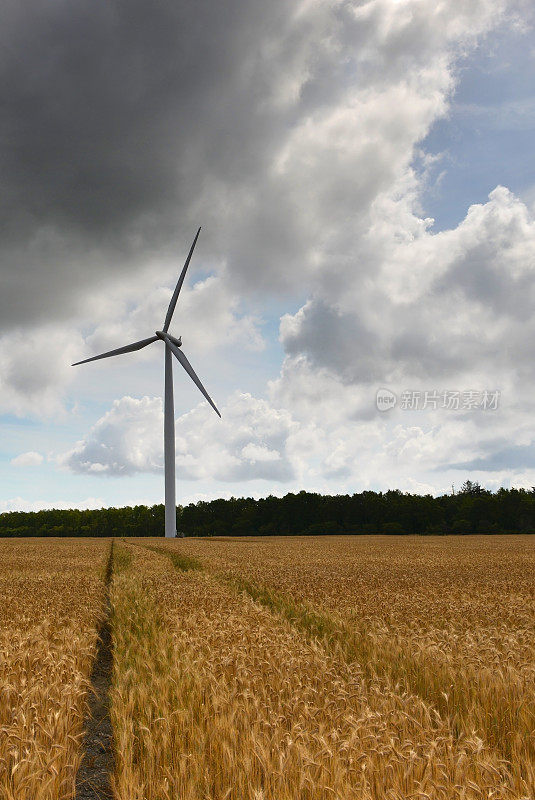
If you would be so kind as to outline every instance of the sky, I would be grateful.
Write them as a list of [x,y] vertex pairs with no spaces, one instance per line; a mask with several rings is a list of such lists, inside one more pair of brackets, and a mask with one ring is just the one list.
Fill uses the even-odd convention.
[[54,0],[50,2],[7,0],[0,10],[1,142],[0,191],[0,511],[64,507],[93,508],[163,502],[163,345],[74,368],[71,363],[152,335],[163,324],[170,297],[197,228],[203,229],[170,327],[223,415],[220,421],[177,362],[174,371],[178,503],[221,497],[279,495],[301,490],[348,494],[368,489],[440,494],[470,478],[489,488],[535,486],[535,321],[535,168],[535,12],[528,0],[195,0]]

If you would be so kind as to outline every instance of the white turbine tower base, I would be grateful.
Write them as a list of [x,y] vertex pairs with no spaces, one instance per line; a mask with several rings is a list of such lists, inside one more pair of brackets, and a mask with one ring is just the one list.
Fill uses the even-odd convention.
[[201,228],[199,228],[196,235],[179,278],[169,305],[164,324],[163,330],[155,332],[154,336],[96,356],[77,362],[73,366],[109,357],[139,350],[160,339],[165,343],[164,427],[164,462],[165,484],[165,537],[173,539],[176,535],[176,493],[175,470],[175,431],[173,385],[172,355],[175,356],[220,418],[222,416],[215,405],[181,349],[182,342],[181,337],[177,339],[168,332],[169,327],[174,311]]
[[170,538],[176,537],[176,499],[175,460],[175,431],[173,385],[172,354],[170,349],[166,344],[165,349],[165,383],[164,406],[164,461],[165,483],[165,537]]

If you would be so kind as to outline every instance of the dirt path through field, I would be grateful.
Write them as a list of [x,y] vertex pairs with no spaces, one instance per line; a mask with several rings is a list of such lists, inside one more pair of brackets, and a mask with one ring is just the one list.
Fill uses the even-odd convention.
[[109,711],[109,697],[111,682],[113,661],[110,616],[109,588],[112,572],[114,543],[112,541],[106,573],[106,600],[105,615],[99,631],[99,640],[97,652],[91,676],[91,690],[88,714],[84,722],[85,732],[82,746],[84,753],[83,761],[77,774],[75,800],[106,800],[113,798],[111,783],[114,765],[114,760],[112,730]]

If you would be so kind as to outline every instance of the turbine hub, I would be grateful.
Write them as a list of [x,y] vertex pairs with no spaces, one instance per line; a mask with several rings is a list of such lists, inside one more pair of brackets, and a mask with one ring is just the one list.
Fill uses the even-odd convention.
[[157,330],[155,333],[157,337],[163,340],[165,339],[165,335],[163,331]]

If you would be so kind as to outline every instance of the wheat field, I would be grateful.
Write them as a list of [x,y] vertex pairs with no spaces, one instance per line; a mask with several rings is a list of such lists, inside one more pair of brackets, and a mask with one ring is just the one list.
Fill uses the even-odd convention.
[[[108,592],[113,654],[109,704],[114,738],[113,796],[119,800],[357,800],[535,798],[535,548],[531,537],[334,537],[181,539],[134,539],[110,540],[52,540],[0,541],[1,654],[0,747],[0,798],[74,798],[74,776],[83,756],[81,738],[97,632]],[[104,580],[110,555],[109,588]]]

